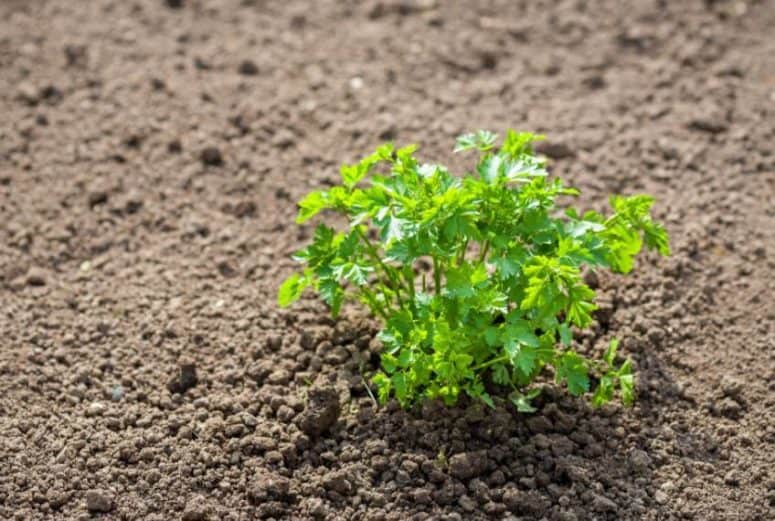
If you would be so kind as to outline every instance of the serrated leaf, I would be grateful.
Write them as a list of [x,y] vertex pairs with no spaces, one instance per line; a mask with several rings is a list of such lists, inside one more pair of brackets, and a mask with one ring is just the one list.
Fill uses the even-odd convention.
[[594,305],[588,302],[573,302],[569,305],[568,312],[568,317],[569,321],[578,327],[583,328],[587,326],[592,321],[591,312],[595,309]]
[[365,172],[356,165],[343,165],[340,169],[340,174],[344,185],[350,188],[352,187],[364,177]]
[[373,157],[383,161],[392,161],[393,158],[394,146],[392,143],[386,143],[379,146],[374,152]]
[[604,375],[601,379],[592,397],[592,407],[598,408],[612,400],[614,392],[614,381],[612,377],[608,375]]
[[510,183],[528,183],[532,179],[536,177],[546,177],[548,173],[543,166],[543,162],[533,158],[527,158],[523,157],[522,159],[506,161],[503,168],[503,177]]
[[483,391],[482,393],[478,395],[479,400],[480,399],[487,405],[492,409],[496,408],[494,403],[491,397],[488,393]]
[[459,297],[469,297],[475,295],[475,286],[487,279],[486,268],[482,265],[474,267],[469,264],[463,264],[458,267],[450,267],[447,272],[446,291],[450,294]]
[[401,341],[400,337],[396,334],[395,330],[383,329],[377,334],[377,338],[381,341],[385,350],[390,353],[393,354],[399,350],[401,346]]
[[568,324],[564,322],[558,326],[558,330],[562,344],[567,347],[571,346],[572,340],[572,332]]
[[490,155],[483,158],[477,168],[478,171],[482,179],[489,184],[494,184],[503,174],[503,161],[501,157],[497,155]]
[[510,129],[507,134],[501,149],[503,153],[513,158],[517,158],[524,155],[533,155],[532,143],[544,139],[544,135],[538,135],[528,132],[517,132]]
[[406,377],[404,373],[398,372],[391,376],[392,385],[395,392],[396,397],[401,403],[405,403],[408,397],[408,388],[407,384]]
[[303,291],[309,284],[306,278],[296,272],[284,280],[279,288],[277,297],[278,303],[281,307],[286,307],[300,298]]
[[634,258],[640,251],[642,247],[642,241],[636,232],[621,225],[615,225],[605,230],[606,244],[609,251],[607,258],[609,264],[614,271],[621,273],[627,273],[631,271],[634,262]]
[[410,367],[414,359],[413,353],[411,349],[403,349],[400,353],[397,361],[400,368],[406,368]]
[[532,413],[537,410],[532,404],[532,403],[523,396],[518,396],[510,399],[515,406],[518,412],[523,413]]
[[489,279],[489,275],[487,271],[486,267],[483,263],[479,263],[474,266],[471,272],[470,278],[471,284],[476,286]]
[[412,314],[407,310],[403,309],[392,314],[392,315],[387,322],[387,328],[397,332],[404,338],[408,338],[414,326]]
[[313,191],[308,194],[298,203],[299,209],[298,215],[296,221],[299,224],[303,223],[310,219],[321,211],[330,207],[329,200],[325,191]]
[[516,355],[513,359],[513,363],[526,375],[530,375],[536,367],[537,353],[536,348],[524,344],[519,347]]
[[377,221],[377,225],[380,226],[380,239],[384,242],[382,243],[390,244],[396,241],[400,241],[404,236],[404,227],[408,225],[409,221],[389,215],[388,214],[383,220]]
[[492,370],[492,378],[494,383],[501,385],[506,385],[510,383],[510,376],[507,368],[502,364],[494,364]]
[[454,152],[459,152],[471,149],[477,149],[481,151],[487,151],[493,148],[494,144],[497,139],[497,135],[491,132],[484,130],[480,130],[474,133],[465,134],[458,137],[455,144]]
[[524,264],[528,258],[528,252],[521,246],[518,245],[513,247],[503,256],[491,258],[491,262],[497,267],[499,277],[504,279],[512,277],[520,273]]
[[588,391],[590,382],[589,383],[588,369],[584,360],[577,354],[569,350],[559,358],[556,368],[557,376],[559,380],[563,380],[567,382],[569,392],[574,395],[578,396]]
[[389,377],[382,372],[378,372],[372,379],[372,381],[377,388],[379,401],[383,404],[389,399],[392,388],[392,383]]
[[412,165],[416,165],[416,162],[412,156],[417,151],[418,147],[416,144],[411,144],[400,148],[395,153],[397,160],[404,163]]
[[406,263],[413,261],[417,256],[408,242],[395,242],[386,250],[386,260],[391,261]]
[[566,231],[572,238],[579,238],[589,233],[597,233],[602,231],[606,228],[603,224],[595,222],[582,220],[575,220],[566,224]]
[[661,255],[666,256],[670,255],[670,250],[667,233],[663,226],[655,223],[649,222],[643,225],[644,237],[647,247],[650,249],[658,251]]
[[358,286],[367,285],[368,283],[368,276],[373,270],[372,266],[363,265],[356,263],[347,263],[343,265],[340,276],[341,277]]
[[381,356],[381,360],[382,368],[389,374],[393,373],[397,370],[398,366],[398,359],[393,355],[389,353],[383,353]]
[[635,398],[634,381],[634,376],[630,374],[626,374],[619,377],[620,390],[622,398],[622,401],[625,406],[629,406],[633,403]]
[[504,334],[505,338],[512,339],[520,343],[521,344],[536,348],[539,347],[540,343],[538,338],[527,321],[518,321],[505,326]]
[[619,343],[619,341],[617,338],[613,338],[610,342],[604,354],[603,359],[607,363],[609,367],[613,367],[613,363],[615,359]]
[[485,331],[484,337],[486,344],[490,347],[496,347],[500,342],[500,329],[495,326],[489,326]]
[[359,163],[352,165],[342,165],[340,172],[344,186],[351,189],[366,176],[367,176],[374,165],[381,160],[383,160],[386,154],[392,153],[392,148],[388,145],[386,149],[384,144],[383,147],[378,148],[375,153],[362,159]]
[[318,290],[322,298],[329,306],[334,317],[338,316],[342,304],[344,299],[344,292],[340,284],[335,280],[330,278],[320,279],[318,286]]
[[618,377],[619,376],[632,374],[632,364],[631,360],[627,359],[623,363],[617,372]]

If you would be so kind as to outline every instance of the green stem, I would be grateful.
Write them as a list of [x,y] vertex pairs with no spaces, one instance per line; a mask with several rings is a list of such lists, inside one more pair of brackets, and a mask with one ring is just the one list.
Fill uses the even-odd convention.
[[416,298],[415,290],[415,286],[414,282],[416,277],[416,275],[413,268],[411,268],[411,275],[407,276],[407,272],[403,272],[406,279],[407,286],[408,292],[409,290],[410,305],[413,311],[415,310],[415,296]]
[[361,289],[364,295],[374,310],[378,314],[386,321],[388,320],[388,316],[384,308],[380,305],[373,292],[368,289],[362,287]]
[[383,261],[379,255],[376,248],[360,227],[356,227],[356,230],[359,236],[365,243],[368,252],[374,261],[380,266],[388,280],[395,289],[397,299],[401,308],[404,304],[401,295],[401,280],[396,278],[393,272]]
[[609,227],[609,225],[616,221],[619,217],[619,213],[614,213],[614,214],[610,216],[604,221],[603,226],[607,228]]
[[434,277],[435,291],[436,295],[441,295],[441,274],[440,265],[438,260],[434,255],[433,259]]
[[468,244],[468,239],[466,239],[458,255],[457,262],[458,267],[465,259],[465,255],[467,250]]
[[490,244],[489,240],[485,240],[483,247],[483,248],[480,255],[479,262],[483,262],[484,261],[489,250]]
[[474,367],[472,370],[475,371],[488,367],[491,365],[509,360],[509,355],[503,355],[503,356],[492,359],[479,365]]

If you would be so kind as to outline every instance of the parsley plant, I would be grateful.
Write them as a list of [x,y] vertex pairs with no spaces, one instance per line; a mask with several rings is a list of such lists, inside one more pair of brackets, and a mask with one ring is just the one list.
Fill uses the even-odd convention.
[[567,209],[562,213],[554,206],[557,197],[578,195],[578,191],[548,177],[544,160],[534,154],[532,143],[543,136],[510,131],[499,148],[496,134],[481,131],[459,137],[454,152],[475,151],[480,155],[474,173],[455,177],[442,165],[418,163],[413,145],[398,149],[386,143],[358,163],[341,167],[342,185],[308,194],[299,204],[298,224],[327,209],[346,216],[350,227],[340,232],[324,224],[317,225],[312,243],[294,256],[305,268],[284,281],[278,292],[279,305],[286,306],[298,299],[307,286],[316,289],[336,317],[345,301],[362,301],[383,323],[381,369],[372,379],[383,402],[393,394],[404,407],[422,398],[440,398],[453,405],[462,391],[493,406],[492,385],[504,386],[517,409],[528,413],[537,391],[529,386],[546,367],[552,367],[557,383],[564,382],[573,396],[590,392],[590,373],[598,380],[591,401],[595,407],[610,401],[618,387],[625,405],[634,399],[634,384],[630,361],[615,366],[617,340],[612,341],[601,360],[587,359],[572,348],[573,328],[585,328],[591,324],[595,293],[582,278],[582,268],[607,268],[623,274],[632,270],[634,258],[644,245],[664,255],[670,254],[666,230],[650,218],[652,196],[610,197],[611,216]]

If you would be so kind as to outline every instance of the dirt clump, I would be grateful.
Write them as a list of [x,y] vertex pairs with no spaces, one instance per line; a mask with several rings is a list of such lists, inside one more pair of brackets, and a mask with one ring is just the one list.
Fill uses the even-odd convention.
[[329,430],[336,422],[339,416],[340,412],[339,394],[335,388],[331,387],[313,387],[308,390],[307,402],[304,411],[299,415],[296,423],[303,432],[312,437],[318,437]]

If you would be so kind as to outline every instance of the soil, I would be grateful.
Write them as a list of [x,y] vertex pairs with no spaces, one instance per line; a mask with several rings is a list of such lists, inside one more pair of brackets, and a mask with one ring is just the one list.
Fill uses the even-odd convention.
[[[3,1],[0,5],[0,433],[0,519],[330,519],[766,520],[775,513],[775,153],[775,3],[768,1],[534,1],[443,2],[431,0],[331,1],[216,0]],[[456,134],[481,127],[503,132],[507,127],[544,132],[553,170],[584,191],[580,206],[602,209],[608,193],[654,193],[672,238],[672,258],[643,257],[630,277],[593,276],[602,303],[594,329],[580,337],[579,349],[596,354],[615,335],[638,370],[638,399],[633,409],[612,406],[596,411],[548,383],[534,415],[464,403],[449,409],[431,401],[412,411],[374,406],[361,377],[374,369],[377,324],[353,310],[334,323],[313,295],[284,312],[274,302],[277,283],[295,267],[289,255],[310,236],[310,228],[294,226],[295,201],[310,189],[335,182],[339,164],[365,154],[382,141],[420,142],[425,158],[447,158]]]

